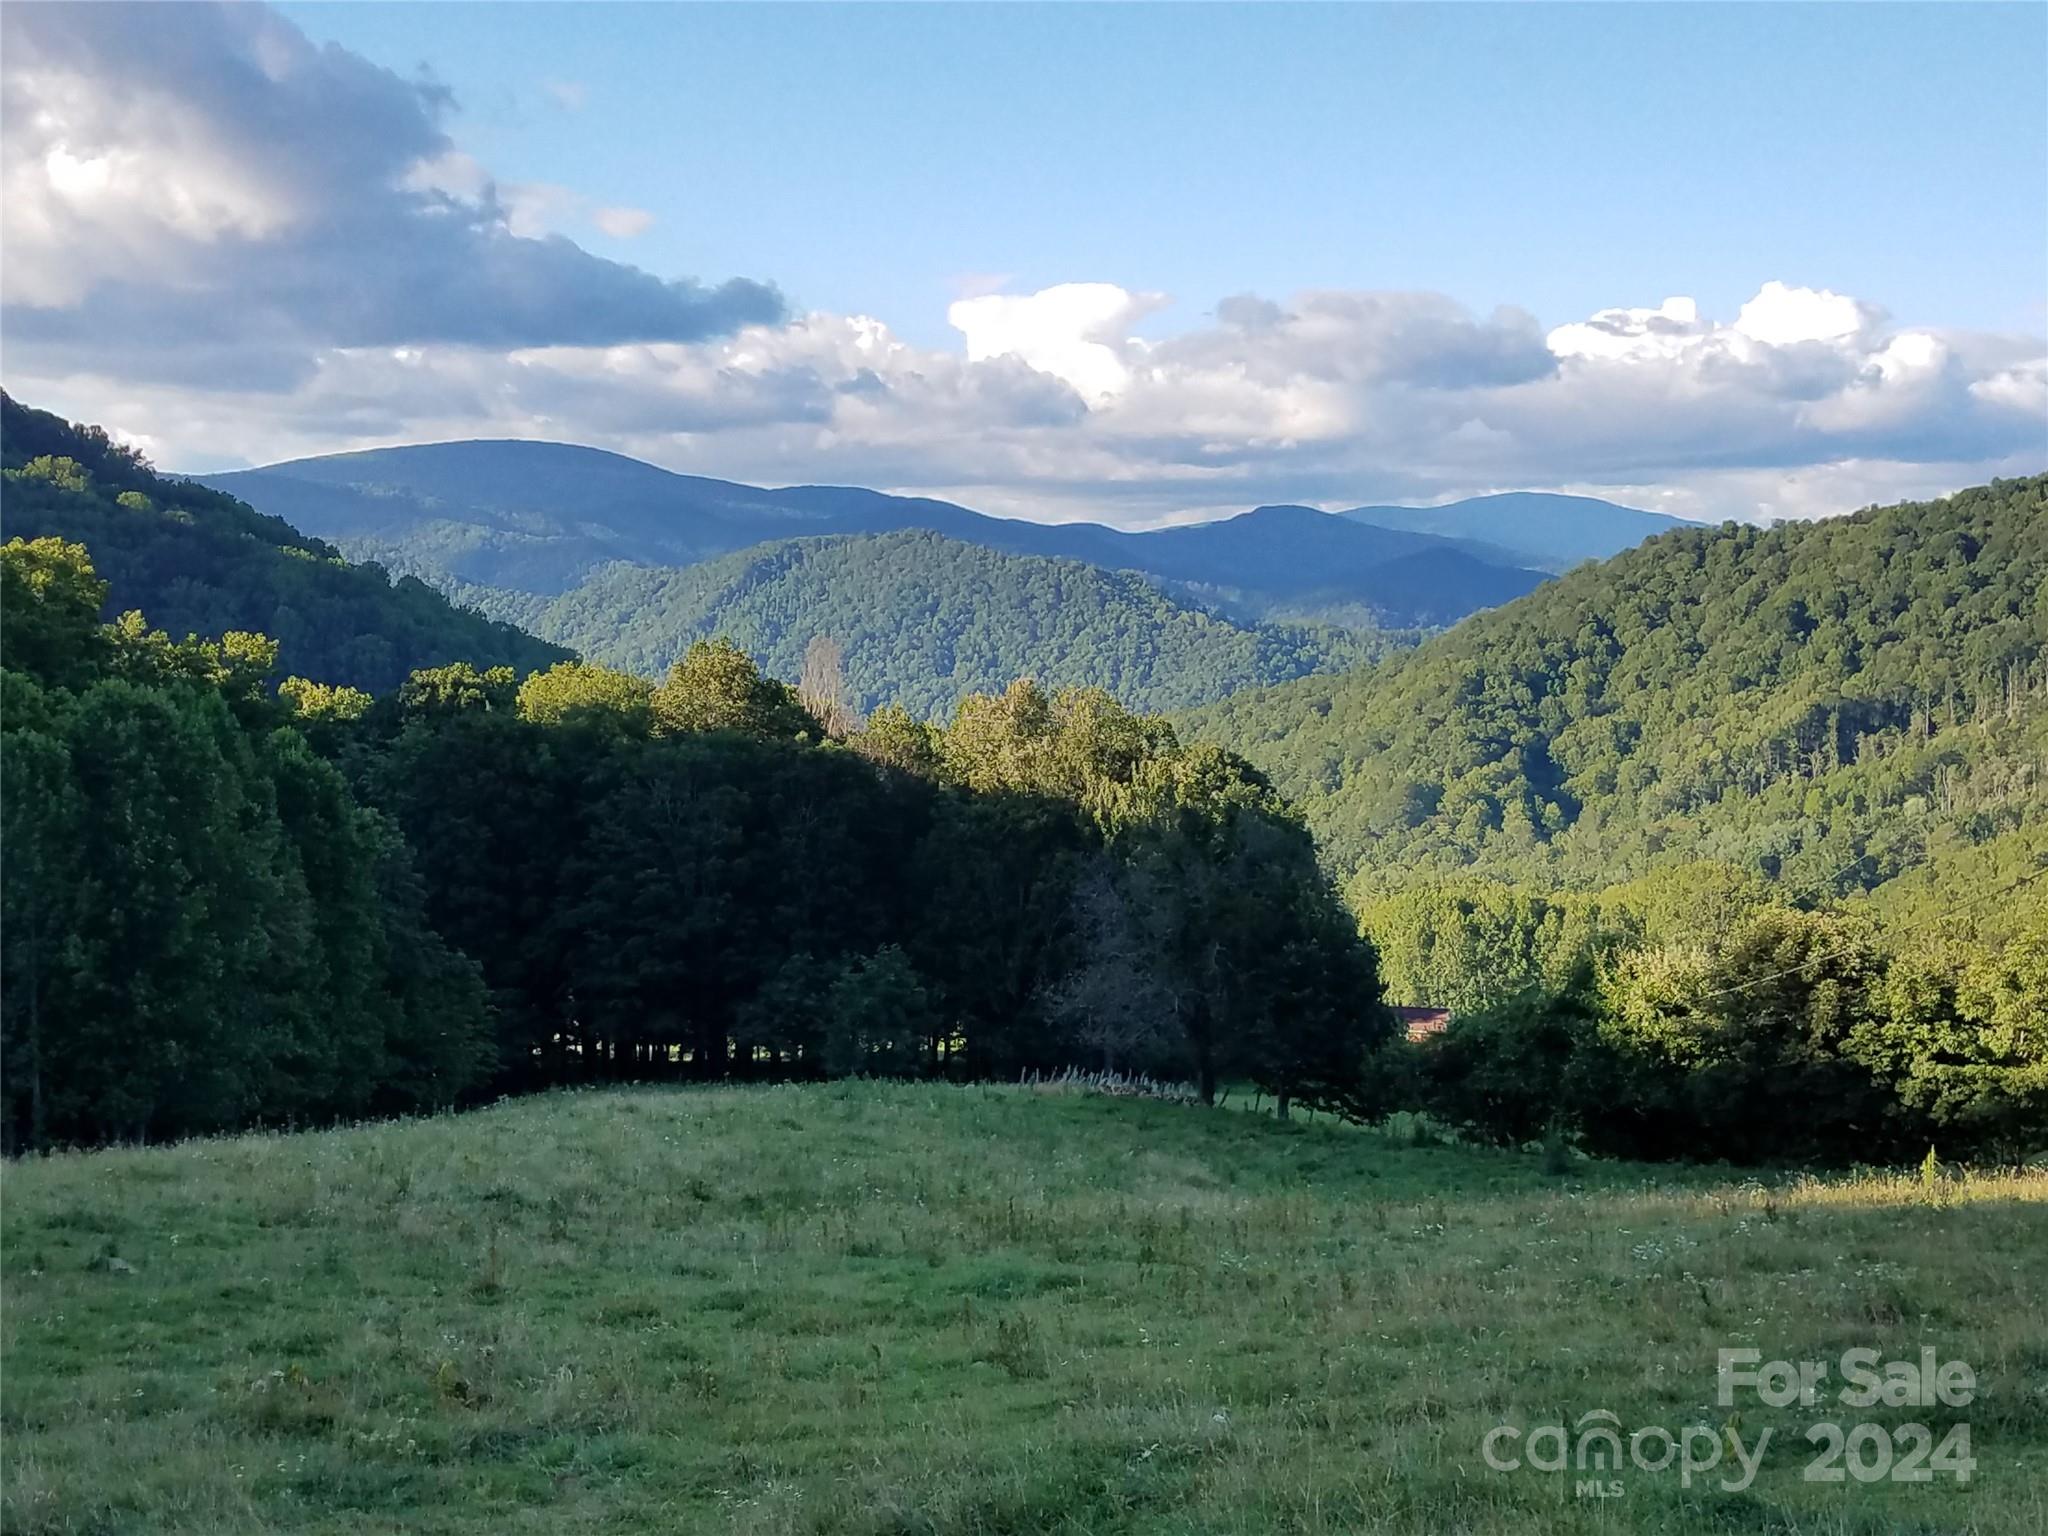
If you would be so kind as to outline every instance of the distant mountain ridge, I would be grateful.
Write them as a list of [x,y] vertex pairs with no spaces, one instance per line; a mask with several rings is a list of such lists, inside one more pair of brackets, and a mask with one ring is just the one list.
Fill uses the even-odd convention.
[[1667,514],[1647,512],[1588,497],[1535,492],[1513,492],[1476,497],[1437,507],[1363,506],[1338,513],[1341,518],[1378,527],[1427,533],[1472,542],[1538,568],[1560,572],[1585,560],[1609,558],[1660,533],[1699,524]]
[[[828,636],[841,648],[850,705],[903,704],[922,716],[945,716],[968,693],[1001,690],[1017,677],[1103,687],[1132,708],[1192,708],[1238,690],[1362,664],[1414,643],[1417,633],[1237,622],[1138,576],[1079,561],[1013,554],[923,529],[779,539],[688,565],[603,564],[572,590],[553,595],[479,586],[442,574],[434,587],[407,573],[343,561],[332,546],[201,482],[159,474],[96,428],[79,427],[0,395],[6,534],[82,541],[109,587],[108,616],[136,607],[175,635],[257,630],[280,642],[281,671],[387,693],[415,668],[461,661],[533,671],[573,654],[531,631],[560,638],[595,661],[658,676],[695,640],[721,634],[737,641],[773,673],[795,680],[811,641]],[[660,536],[666,506],[634,507],[635,482],[666,490],[667,473],[594,451],[571,451],[542,463],[591,477],[620,503],[614,526],[641,515]],[[344,490],[339,503],[354,527],[465,493],[459,461],[404,498]],[[523,492],[534,499],[564,493],[541,474]],[[500,526],[560,521],[512,508]],[[800,496],[792,515],[800,527],[815,524]],[[294,483],[313,498],[333,489],[306,479]]]
[[[1237,621],[1334,618],[1386,627],[1438,627],[1531,590],[1546,574],[1497,541],[1294,507],[1264,507],[1220,521],[1132,533],[1095,523],[1042,524],[988,516],[951,503],[850,487],[808,486],[769,489],[674,473],[600,449],[522,440],[476,440],[371,450],[291,461],[260,469],[196,477],[364,557],[433,580],[553,596],[611,562],[680,567],[781,538],[925,529],[1003,552],[1077,560],[1112,571],[1129,570],[1227,611]],[[1427,517],[1442,518],[1455,509],[1428,509]]]

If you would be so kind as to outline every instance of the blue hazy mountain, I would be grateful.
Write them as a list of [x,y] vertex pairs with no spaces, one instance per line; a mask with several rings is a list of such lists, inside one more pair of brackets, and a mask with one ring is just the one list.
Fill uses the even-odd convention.
[[1532,590],[1544,574],[1482,541],[1343,518],[1302,507],[1266,507],[1219,521],[1137,533],[1091,523],[1044,524],[988,516],[951,503],[849,487],[809,486],[769,489],[673,473],[621,455],[573,445],[513,440],[428,444],[317,457],[199,478],[362,558],[432,581],[551,596],[566,592],[606,565],[685,566],[774,540],[924,529],[1002,552],[1076,560],[1111,571],[1131,571],[1244,622],[1280,619],[1393,627],[1440,626]]
[[1365,506],[1344,511],[1338,516],[1361,524],[1476,542],[1498,551],[1507,561],[1560,572],[1587,559],[1606,559],[1657,534],[1693,524],[1669,515],[1638,510],[1595,498],[1532,492],[1515,492],[1473,498],[1437,507]]

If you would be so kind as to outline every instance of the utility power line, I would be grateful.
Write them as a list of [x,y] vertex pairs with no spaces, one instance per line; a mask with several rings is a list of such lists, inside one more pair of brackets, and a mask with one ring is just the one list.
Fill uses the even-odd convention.
[[[1797,974],[1818,964],[1855,953],[1861,945],[1846,947],[1809,958],[1797,965],[1702,995],[1696,1002],[1702,1003],[1737,993]],[[1953,906],[1939,915],[1934,921],[1940,922],[1996,898],[2007,894],[2048,875],[2048,865],[2021,876],[2003,887],[1982,893],[1976,897]]]

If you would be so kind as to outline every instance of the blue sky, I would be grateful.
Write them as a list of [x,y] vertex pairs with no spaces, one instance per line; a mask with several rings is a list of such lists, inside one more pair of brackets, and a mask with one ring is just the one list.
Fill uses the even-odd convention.
[[831,482],[942,496],[993,512],[1143,525],[1223,514],[1263,502],[1425,503],[1511,488],[1583,492],[1699,518],[1819,516],[2048,466],[2048,5],[1159,6],[106,5],[0,7],[0,174],[7,189],[0,308],[9,389],[33,403],[107,425],[169,467],[202,470],[389,443],[481,436],[593,443],[685,471],[759,483]]
[[2048,302],[2048,136],[2041,128],[2048,8],[2036,6],[989,6],[465,6],[293,4],[281,8],[308,31],[406,73],[424,65],[461,103],[458,138],[503,177],[567,184],[657,215],[645,238],[611,247],[661,271],[772,276],[800,306],[879,314],[926,344],[946,339],[943,308],[961,282],[1002,275],[1023,291],[1079,279],[1166,291],[1199,308],[1231,292],[1342,288],[1438,290],[1479,309],[1515,302],[1550,323],[1681,292],[1729,313],[1769,277],[1869,295],[1916,321],[1988,328],[2041,327]]

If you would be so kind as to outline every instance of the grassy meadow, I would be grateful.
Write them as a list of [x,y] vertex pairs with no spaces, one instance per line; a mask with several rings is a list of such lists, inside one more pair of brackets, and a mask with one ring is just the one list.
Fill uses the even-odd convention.
[[[6,1532],[800,1532],[2027,1533],[2048,1529],[2048,1173],[1784,1180],[1586,1163],[1553,1175],[1533,1156],[1424,1145],[1383,1133],[1071,1092],[846,1082],[839,1085],[563,1093],[432,1120],[54,1157],[7,1165],[0,1190]],[[1618,1495],[1578,1497],[1574,1472],[1492,1471],[1479,1453],[1490,1428],[1576,1422],[1604,1408],[1624,1425],[1777,1431],[1751,1487],[1625,1469]],[[1715,1405],[1717,1349],[1831,1361],[1858,1345],[1910,1360],[1925,1343],[1976,1368],[1979,1396],[1967,1409],[1724,1408]],[[1969,1421],[1978,1468],[1968,1483],[1805,1483],[1807,1425]]]

